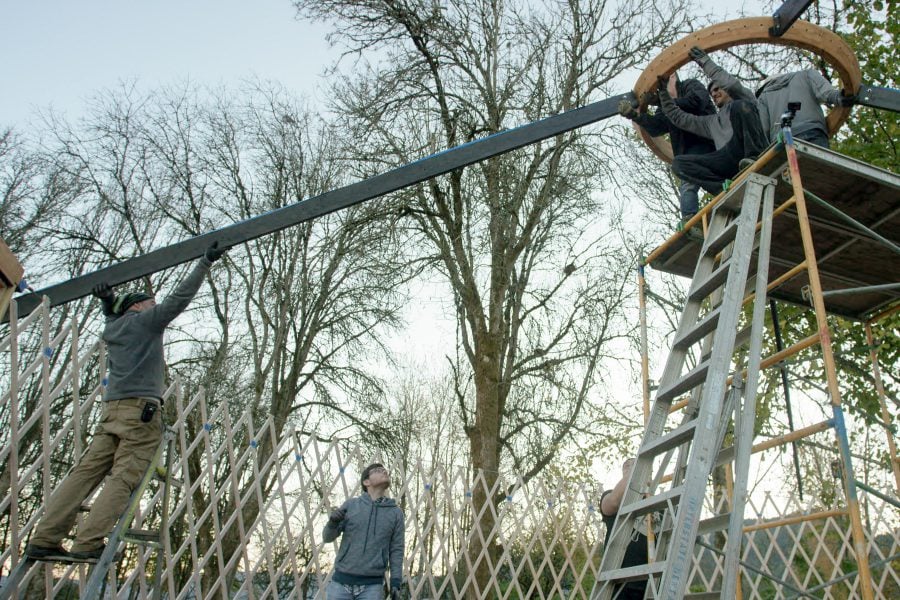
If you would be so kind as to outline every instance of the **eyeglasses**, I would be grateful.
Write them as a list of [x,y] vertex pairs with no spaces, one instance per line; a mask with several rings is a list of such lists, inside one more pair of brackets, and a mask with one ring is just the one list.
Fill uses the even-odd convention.
[[388,472],[387,468],[382,467],[378,467],[371,469],[369,472],[370,475],[376,473],[382,473],[387,474]]
[[710,88],[710,93],[713,93],[721,91],[721,88],[716,86],[714,86]]

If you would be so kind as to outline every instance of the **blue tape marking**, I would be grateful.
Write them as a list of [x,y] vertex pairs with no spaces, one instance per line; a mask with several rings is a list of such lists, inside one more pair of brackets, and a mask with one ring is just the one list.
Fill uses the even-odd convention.
[[548,508],[552,508],[553,506],[553,500],[547,500],[547,504]]
[[341,466],[339,469],[339,473],[342,474],[345,472],[345,467]]
[[513,499],[512,495],[507,495],[506,497],[506,501],[508,502],[512,502],[513,500]]
[[592,513],[595,512],[595,508],[593,504],[588,504],[588,511]]
[[465,497],[470,498],[472,497],[472,492],[468,490],[466,490],[465,493]]
[[213,426],[209,423],[205,423],[203,426],[204,428],[207,432],[211,431],[212,427]]
[[254,439],[250,441],[250,447],[253,448],[257,448],[258,446],[258,442]]
[[432,489],[432,485],[430,483],[426,483],[425,485],[425,489],[426,491],[430,491]]
[[53,349],[49,347],[46,347],[43,352],[46,357],[51,358],[53,354]]
[[789,145],[793,146],[794,142],[791,129],[790,127],[786,127],[782,129],[783,134],[784,132],[785,145]]
[[303,461],[303,455],[301,454],[295,454],[295,457],[296,461],[301,462]]
[[101,381],[101,385],[104,387],[108,386],[108,378],[103,378]]
[[834,415],[833,420],[835,429],[839,442],[843,465],[846,471],[846,467],[850,466],[850,472],[845,473],[848,495],[848,502],[858,502],[857,496],[854,475],[852,471],[852,463],[850,460],[850,451],[842,408],[834,404],[832,407]]

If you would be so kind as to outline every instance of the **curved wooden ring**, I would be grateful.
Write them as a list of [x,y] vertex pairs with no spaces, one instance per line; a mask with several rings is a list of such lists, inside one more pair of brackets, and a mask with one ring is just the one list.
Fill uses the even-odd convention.
[[[692,33],[664,49],[645,69],[637,81],[633,92],[641,100],[645,95],[656,90],[659,76],[667,77],[691,60],[687,51],[695,45],[708,52],[740,45],[767,43],[806,49],[818,54],[837,70],[844,89],[851,93],[857,93],[861,84],[861,73],[856,55],[844,41],[834,32],[806,21],[798,20],[780,37],[770,36],[769,29],[773,23],[771,17],[752,17],[728,21],[707,27]],[[652,151],[664,161],[671,162],[673,156],[670,143],[662,137],[654,138],[638,127],[639,132]],[[850,107],[833,107],[827,117],[828,130],[832,136],[850,115]]]

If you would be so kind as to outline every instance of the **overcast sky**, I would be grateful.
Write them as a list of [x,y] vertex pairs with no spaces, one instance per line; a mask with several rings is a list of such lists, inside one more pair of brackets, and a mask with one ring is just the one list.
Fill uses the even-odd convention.
[[140,2],[133,0],[0,0],[0,20],[3,24],[0,47],[0,126],[24,127],[36,108],[53,108],[76,118],[85,108],[85,101],[100,90],[114,88],[122,81],[136,80],[143,88],[189,80],[202,85],[234,84],[251,77],[275,80],[296,93],[314,97],[319,74],[337,55],[325,41],[326,28],[297,21],[290,0],[157,0]]

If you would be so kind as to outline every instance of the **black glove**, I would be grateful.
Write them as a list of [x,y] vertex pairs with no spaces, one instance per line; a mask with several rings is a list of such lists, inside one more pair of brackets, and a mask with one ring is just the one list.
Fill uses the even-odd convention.
[[106,282],[96,285],[92,290],[92,294],[101,301],[103,315],[110,316],[114,314],[113,306],[115,301],[115,296],[110,286]]
[[107,283],[103,282],[93,287],[92,291],[92,295],[101,300],[109,299],[111,300],[114,296],[112,289]]
[[624,99],[619,102],[618,107],[618,111],[620,115],[626,118],[630,119],[634,119],[638,114],[631,100],[627,99]]
[[328,520],[328,524],[333,527],[337,526],[345,519],[346,513],[346,509],[342,508],[335,508],[330,514]]
[[400,593],[400,589],[397,587],[392,587],[390,592],[390,596],[391,600],[400,600],[401,596]]
[[688,53],[690,58],[696,62],[702,67],[705,63],[709,61],[710,59],[707,53],[703,50],[697,46],[693,46]]
[[849,95],[845,95],[842,90],[839,105],[839,106],[844,107],[851,107],[855,105],[858,101],[858,96],[855,94]]
[[216,241],[206,249],[205,256],[212,264],[218,260],[224,255],[227,250],[226,248],[220,248],[218,243],[220,242]]

